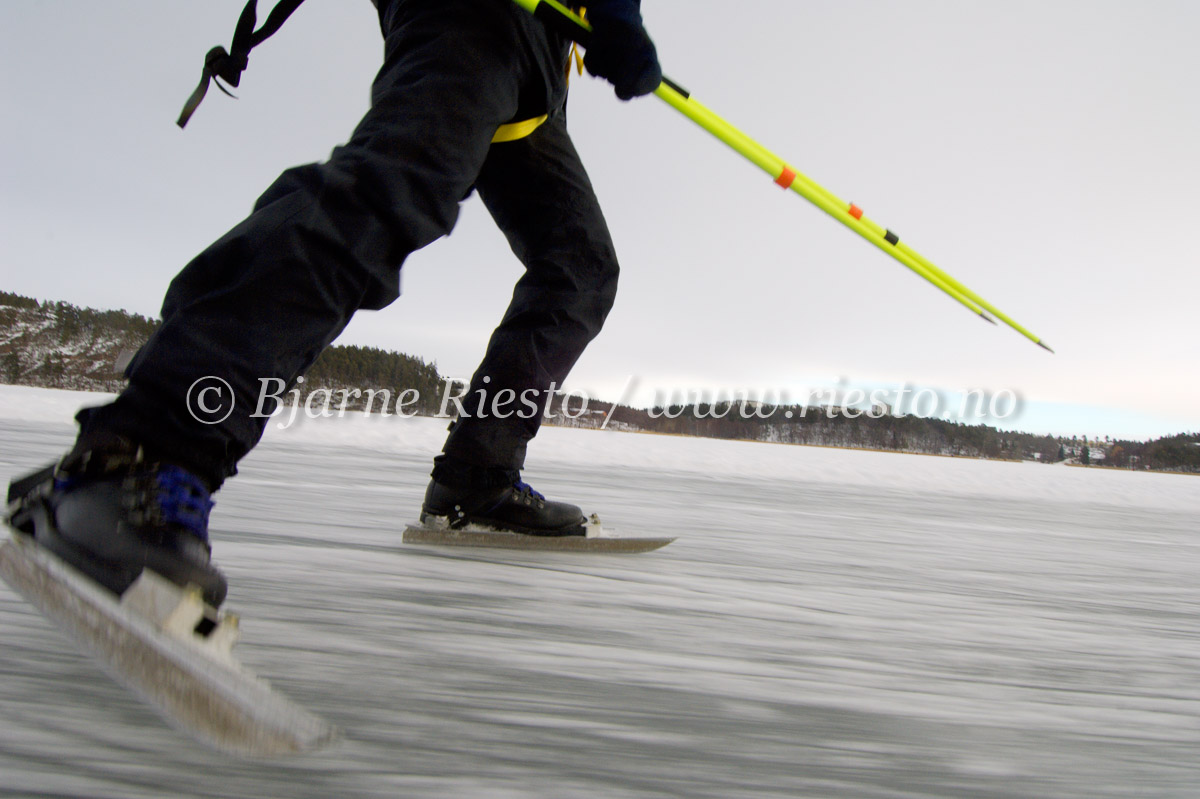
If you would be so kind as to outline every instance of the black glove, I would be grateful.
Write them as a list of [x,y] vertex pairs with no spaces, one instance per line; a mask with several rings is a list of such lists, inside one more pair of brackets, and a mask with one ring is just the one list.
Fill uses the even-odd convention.
[[587,17],[593,28],[584,63],[591,74],[604,78],[614,85],[616,95],[622,100],[627,100],[653,92],[662,83],[662,74],[655,47],[643,26],[640,11],[640,0],[593,0],[587,4]]

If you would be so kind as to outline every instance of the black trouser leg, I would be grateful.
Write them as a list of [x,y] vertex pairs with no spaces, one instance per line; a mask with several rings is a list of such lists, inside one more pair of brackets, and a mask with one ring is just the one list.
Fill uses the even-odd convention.
[[[382,308],[398,295],[398,270],[408,254],[450,231],[456,219],[459,201],[467,194],[488,154],[494,129],[517,114],[532,82],[546,94],[545,79],[560,51],[530,17],[512,4],[463,0],[411,0],[393,3],[388,16],[386,61],[373,86],[373,105],[347,144],[336,149],[328,162],[288,170],[261,196],[251,216],[190,263],[170,286],[163,308],[163,324],[129,366],[129,386],[112,405],[80,412],[81,440],[117,433],[195,471],[214,484],[235,473],[236,462],[258,442],[267,420],[254,417],[264,379],[276,378],[289,385],[339,333],[358,308]],[[216,378],[232,389],[221,401],[234,404],[230,416],[213,424],[197,421],[189,407],[189,391],[199,382]],[[217,392],[205,394],[205,406],[219,407]]]
[[[435,480],[451,483],[511,481],[525,461],[526,444],[538,431],[547,391],[554,382],[560,386],[588,343],[597,335],[614,301],[619,267],[609,232],[586,172],[567,133],[563,116],[559,113],[526,139],[494,145],[476,182],[481,198],[527,270],[516,285],[510,306],[490,340],[483,362],[475,373],[463,408],[471,415],[455,423],[434,472]],[[480,391],[485,405],[483,416],[478,415]],[[535,413],[522,398],[531,397]]]

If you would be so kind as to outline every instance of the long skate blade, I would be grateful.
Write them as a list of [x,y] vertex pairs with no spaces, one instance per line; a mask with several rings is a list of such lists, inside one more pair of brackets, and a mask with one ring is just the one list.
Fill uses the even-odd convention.
[[422,525],[408,525],[401,540],[406,544],[440,546],[479,547],[542,551],[607,553],[629,554],[653,551],[673,542],[675,538],[564,536],[542,536],[483,530],[433,528]]
[[169,722],[218,750],[253,758],[314,750],[338,738],[334,727],[277,692],[234,659],[230,650],[236,635],[237,620],[231,613],[222,617],[200,600],[199,591],[184,591],[148,570],[119,599],[19,532],[0,546],[0,576],[97,660],[115,678],[162,713]]

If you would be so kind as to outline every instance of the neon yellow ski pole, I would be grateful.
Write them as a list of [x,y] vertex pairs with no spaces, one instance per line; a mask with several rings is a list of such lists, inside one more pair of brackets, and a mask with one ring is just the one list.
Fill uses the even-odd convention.
[[[792,190],[987,321],[995,323],[990,314],[1048,351],[1054,351],[1038,337],[963,284],[933,264],[899,239],[898,235],[869,219],[858,206],[842,200],[691,97],[690,93],[665,76],[662,83],[655,91],[656,95],[771,176],[780,187]],[[590,38],[591,26],[587,21],[557,0],[513,0],[543,22],[586,47]]]

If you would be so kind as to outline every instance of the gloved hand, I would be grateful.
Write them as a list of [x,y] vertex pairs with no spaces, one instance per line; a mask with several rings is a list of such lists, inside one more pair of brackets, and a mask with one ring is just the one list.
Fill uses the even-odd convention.
[[587,17],[593,28],[590,44],[585,55],[584,64],[591,74],[604,78],[613,84],[617,96],[622,100],[627,100],[653,92],[662,82],[662,74],[655,47],[643,26],[640,11],[640,0],[591,0],[587,5]]

